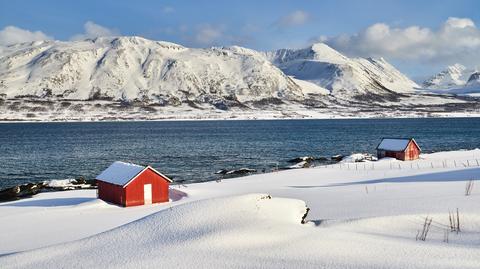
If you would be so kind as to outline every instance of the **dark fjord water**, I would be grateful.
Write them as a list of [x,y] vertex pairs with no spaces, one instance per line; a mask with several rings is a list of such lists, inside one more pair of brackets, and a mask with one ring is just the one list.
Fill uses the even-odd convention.
[[83,176],[87,178],[93,178],[115,160],[129,161],[142,164],[149,164],[170,176],[176,181],[202,181],[216,179],[214,172],[220,169],[230,169],[246,167],[262,170],[285,165],[287,160],[304,155],[327,156],[357,152],[373,152],[381,137],[415,137],[424,151],[435,151],[480,148],[480,118],[453,118],[451,119],[381,119],[331,120],[225,121],[142,122],[54,123],[0,123],[0,188],[26,182],[54,179],[62,179]]

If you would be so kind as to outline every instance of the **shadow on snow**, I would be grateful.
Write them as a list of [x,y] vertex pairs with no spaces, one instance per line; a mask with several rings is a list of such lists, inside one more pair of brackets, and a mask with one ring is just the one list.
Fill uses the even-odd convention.
[[366,184],[389,183],[400,183],[423,182],[451,182],[473,180],[480,180],[480,168],[472,168],[466,169],[452,171],[431,173],[410,176],[398,177],[384,178],[372,180],[368,180],[335,184],[323,185],[292,186],[288,187],[295,188],[313,188],[336,187],[340,186],[361,185]]

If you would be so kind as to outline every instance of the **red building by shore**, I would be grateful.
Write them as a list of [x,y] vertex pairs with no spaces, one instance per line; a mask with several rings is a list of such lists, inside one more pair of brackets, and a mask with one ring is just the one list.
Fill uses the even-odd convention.
[[405,161],[408,160],[413,160],[418,159],[421,152],[421,148],[419,146],[413,138],[383,138],[381,142],[377,147],[377,157],[379,158],[390,157]]
[[120,205],[125,207],[164,202],[169,202],[169,184],[173,181],[150,166],[142,166],[134,164],[116,161],[96,177],[98,189],[98,198],[108,202]]

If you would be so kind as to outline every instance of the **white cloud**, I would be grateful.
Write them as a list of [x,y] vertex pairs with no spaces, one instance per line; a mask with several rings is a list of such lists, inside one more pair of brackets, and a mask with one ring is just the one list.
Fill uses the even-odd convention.
[[40,31],[36,31],[34,32],[13,26],[7,26],[0,31],[0,45],[10,45],[18,43],[28,42],[40,40],[48,40],[53,38],[49,36]]
[[179,33],[182,40],[184,40],[184,44],[188,46],[195,47],[226,46],[233,45],[237,45],[241,46],[245,44],[254,42],[254,38],[246,31],[253,30],[250,26],[244,29],[243,27],[238,29],[235,34],[229,33],[227,25],[221,24],[214,25],[210,24],[202,24],[190,27],[184,25],[174,28],[174,33]]
[[352,35],[341,35],[333,37],[328,37],[322,36],[312,40],[326,43],[338,50],[351,56],[370,57],[385,57],[392,60],[411,61],[422,63],[449,64],[458,62],[468,65],[478,65],[480,62],[480,31],[472,20],[467,18],[449,18],[437,29],[433,29],[416,26],[412,26],[404,28],[392,27],[383,23],[379,23],[372,25],[360,32]]
[[73,40],[82,40],[90,38],[95,38],[105,36],[115,36],[120,34],[118,30],[108,28],[97,24],[91,21],[87,21],[84,25],[84,33],[75,35],[70,39]]
[[220,26],[215,27],[209,24],[203,24],[205,25],[198,26],[196,32],[193,37],[193,42],[198,45],[202,46],[211,45],[215,45],[218,43],[222,43],[220,42],[225,41],[226,37],[224,35],[224,28],[226,27]]
[[310,18],[310,15],[306,12],[301,10],[297,10],[280,18],[275,24],[279,27],[289,27],[302,25],[306,23]]
[[162,13],[167,14],[175,12],[175,9],[173,7],[169,6],[164,6],[166,7],[162,7],[161,10]]

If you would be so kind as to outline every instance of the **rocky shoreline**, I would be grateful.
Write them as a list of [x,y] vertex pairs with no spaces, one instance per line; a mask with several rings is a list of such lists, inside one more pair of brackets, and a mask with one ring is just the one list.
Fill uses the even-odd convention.
[[[82,189],[97,189],[95,179],[86,179],[82,177],[74,179],[54,180],[21,184],[1,190],[0,191],[0,203],[3,202],[13,201],[31,197],[36,194],[44,192],[63,191]],[[321,165],[328,165],[337,163],[343,160],[355,162],[360,162],[368,160],[371,160],[371,155],[367,153],[359,153],[348,156],[340,155],[336,155],[329,157],[324,157],[304,156],[291,159],[286,162],[293,164],[291,165],[283,167],[278,167],[271,171],[253,169],[249,168],[223,169],[213,173],[219,176],[218,180],[229,178],[244,176],[257,173],[266,173],[275,171],[292,169],[309,168]],[[175,183],[182,184],[181,179]],[[357,158],[351,158],[351,156],[355,156]]]
[[36,194],[43,192],[60,191],[64,191],[78,189],[96,189],[96,185],[95,180],[88,180],[81,177],[76,179],[58,180],[45,181],[33,183],[29,183],[17,185],[6,189],[0,190],[0,202],[5,202],[17,200],[25,198],[31,197]]

